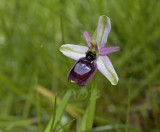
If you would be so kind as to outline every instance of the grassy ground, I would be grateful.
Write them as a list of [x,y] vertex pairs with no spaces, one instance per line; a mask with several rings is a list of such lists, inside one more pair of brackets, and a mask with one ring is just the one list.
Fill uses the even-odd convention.
[[[103,131],[116,132],[159,132],[160,130],[160,48],[160,18],[159,14],[160,4],[160,0],[90,0],[86,1],[78,0],[12,0],[0,0],[0,132],[33,132],[37,131],[42,132],[48,123],[53,112],[54,100],[54,95],[57,95],[59,103],[69,88],[74,88],[74,93],[67,106],[67,110],[63,114],[60,126],[68,122],[73,119],[75,120],[64,128],[63,132],[69,132],[74,131],[78,128],[80,120],[83,114],[89,99],[90,93],[90,86],[96,81],[99,89],[99,95],[96,110],[96,115],[93,128],[103,126]],[[105,78],[98,71],[92,82],[83,88],[70,84],[67,80],[66,75],[74,63],[74,61],[66,57],[60,53],[59,48],[62,44],[69,43],[85,45],[82,33],[83,30],[87,30],[93,34],[98,22],[99,16],[104,14],[110,17],[112,25],[112,29],[108,39],[108,46],[117,45],[121,47],[121,51],[114,54],[109,55],[116,70],[119,77],[119,82],[117,86],[112,86],[106,78]]]

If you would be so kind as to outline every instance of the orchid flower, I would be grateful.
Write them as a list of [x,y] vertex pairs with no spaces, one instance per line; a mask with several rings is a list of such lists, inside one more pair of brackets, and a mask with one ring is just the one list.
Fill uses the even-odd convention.
[[118,82],[118,77],[113,67],[111,62],[107,56],[105,56],[109,54],[120,50],[120,48],[119,46],[115,46],[105,47],[109,33],[111,29],[111,25],[110,18],[104,15],[102,16],[100,16],[97,28],[97,35],[96,40],[93,40],[90,35],[88,31],[83,31],[83,35],[86,43],[88,46],[88,47],[78,45],[70,44],[61,45],[60,50],[64,55],[73,59],[77,61],[76,62],[68,74],[68,80],[72,82],[76,82],[78,86],[84,86],[92,79],[95,74],[97,70],[97,69],[110,81],[112,85],[116,85]]

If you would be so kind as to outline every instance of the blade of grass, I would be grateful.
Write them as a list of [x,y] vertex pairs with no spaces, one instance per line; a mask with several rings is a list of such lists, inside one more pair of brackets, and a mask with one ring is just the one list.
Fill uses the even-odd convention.
[[72,119],[72,120],[68,122],[64,125],[55,131],[57,132],[63,128],[67,125],[73,122],[75,119]]
[[[77,119],[79,119],[81,115],[79,114],[84,114],[84,110],[83,109],[78,107],[78,106],[72,104],[68,104],[66,107],[66,111],[73,117]],[[47,103],[53,102],[54,104],[54,100],[55,96],[54,93],[53,93],[47,89],[39,85],[38,85],[37,89],[39,93],[45,96],[46,96],[46,97],[50,102]],[[95,120],[96,122],[100,122],[104,124],[109,123],[111,122],[109,121],[108,121],[104,118],[99,116],[95,116]],[[57,99],[57,104],[60,104],[61,100],[58,96]]]
[[52,120],[51,118],[52,122],[51,120],[50,132],[52,131],[53,127],[55,121],[56,114],[57,110],[56,112],[57,108],[56,110],[57,106],[57,96],[55,96],[55,101],[53,111],[53,115],[55,115],[55,116],[53,116]]
[[131,95],[130,97],[131,93],[131,78],[129,82],[128,93],[128,103],[127,112],[126,123],[125,132],[128,132],[128,127],[129,121],[130,107],[130,99]]
[[[68,90],[61,103],[57,108],[56,111],[56,113],[53,113],[53,115],[50,120],[44,132],[52,132],[49,130],[52,130],[52,128],[55,128],[64,111],[67,104],[72,94],[72,90]],[[54,124],[53,122],[54,120]],[[57,115],[54,115],[55,114]]]
[[4,74],[2,73],[0,73],[0,81],[3,85],[4,84],[9,88],[16,94],[20,96],[22,96],[23,95],[24,97],[24,92],[18,88],[18,85],[17,85],[8,77]]
[[123,124],[116,124],[114,125],[108,125],[97,127],[92,130],[92,132],[100,132],[107,131],[115,129],[125,128],[125,125]]
[[39,94],[40,93],[36,92],[36,111],[38,119],[38,129],[40,130],[42,124],[41,121],[41,110],[40,99]]
[[[55,97],[55,94],[51,92],[47,89],[39,85],[38,84],[37,90],[39,93],[47,97],[50,101],[54,103],[54,101],[53,101]],[[78,118],[81,116],[71,107],[74,105],[68,104],[66,107],[66,111],[72,116],[77,119]],[[61,98],[57,97],[57,104],[60,104],[61,100],[62,102]],[[79,109],[78,107],[77,109]],[[82,112],[83,114],[83,111]]]

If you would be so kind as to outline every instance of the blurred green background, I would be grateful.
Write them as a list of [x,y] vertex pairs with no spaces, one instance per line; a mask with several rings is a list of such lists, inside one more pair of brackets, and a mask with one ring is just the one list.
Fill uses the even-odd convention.
[[[103,131],[116,132],[124,132],[124,126],[128,117],[129,127],[129,132],[160,132],[160,0],[106,0],[56,0],[0,0],[0,132],[33,132],[37,131],[42,132],[46,126],[53,112],[53,103],[51,98],[46,97],[47,92],[39,92],[36,88],[42,86],[45,90],[49,90],[47,94],[56,94],[61,98],[72,86],[67,80],[66,76],[68,72],[73,65],[75,61],[66,57],[59,51],[59,47],[63,44],[71,44],[86,45],[82,33],[83,30],[88,30],[92,35],[97,27],[98,20],[100,15],[105,15],[110,16],[112,27],[108,40],[107,46],[115,45],[121,47],[121,51],[109,55],[115,69],[119,77],[119,82],[117,86],[112,86],[109,82],[101,73],[97,72],[93,80],[97,83],[99,90],[99,96],[97,104],[96,113],[97,118],[94,122],[94,127],[103,126],[112,126],[112,128]],[[70,102],[74,106],[82,110],[85,110],[90,93],[91,82],[84,88],[74,86],[74,95]],[[70,132],[75,130],[79,121],[79,117],[73,122],[64,129],[65,132]],[[63,121],[66,122],[74,118],[68,112],[64,113]],[[73,110],[78,113],[81,118],[84,113],[75,109]],[[131,88],[130,100],[128,96],[128,89]],[[119,125],[123,127],[114,127],[116,125]],[[128,102],[130,105],[130,109],[128,109]]]

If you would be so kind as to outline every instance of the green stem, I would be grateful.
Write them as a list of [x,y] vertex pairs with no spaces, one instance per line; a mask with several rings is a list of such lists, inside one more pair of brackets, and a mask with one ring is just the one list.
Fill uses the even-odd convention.
[[64,31],[63,20],[62,15],[60,18],[61,30],[62,42],[63,43],[65,43],[64,35]]
[[131,101],[130,103],[131,91],[131,78],[129,82],[128,93],[128,103],[127,114],[126,123],[125,132],[128,132],[129,120],[130,109],[130,105]]
[[97,93],[97,89],[96,85],[93,85],[91,89],[91,93],[90,100],[89,104],[84,114],[81,125],[80,130],[80,132],[91,132],[93,124],[94,117],[95,113],[96,103]]

